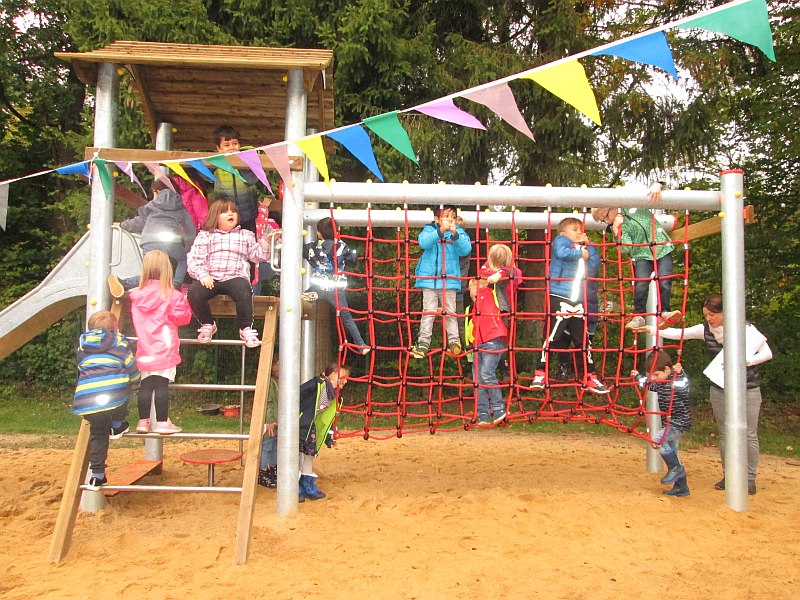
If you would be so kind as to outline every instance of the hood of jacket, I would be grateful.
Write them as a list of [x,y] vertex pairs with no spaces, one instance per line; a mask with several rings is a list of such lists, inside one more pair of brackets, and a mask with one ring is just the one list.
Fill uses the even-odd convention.
[[173,211],[186,209],[185,208],[179,194],[169,189],[163,189],[158,192],[155,198],[151,201],[153,205],[165,211]]
[[129,291],[129,297],[131,305],[143,311],[149,312],[155,310],[166,302],[161,295],[160,290],[160,282],[151,279],[143,288],[135,288]]
[[105,353],[115,345],[117,340],[117,335],[115,331],[101,328],[96,328],[83,333],[80,338],[80,349],[87,353],[93,354],[98,353]]

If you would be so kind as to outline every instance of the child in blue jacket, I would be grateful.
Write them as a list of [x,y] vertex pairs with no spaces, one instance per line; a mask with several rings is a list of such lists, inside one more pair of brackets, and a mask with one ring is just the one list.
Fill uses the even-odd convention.
[[128,422],[123,420],[127,413],[127,405],[132,383],[140,381],[140,373],[126,337],[118,332],[118,319],[111,311],[98,311],[89,318],[87,331],[81,335],[77,358],[79,372],[72,404],[72,412],[90,422],[89,461],[91,476],[88,487],[95,491],[107,482],[105,471],[110,439],[117,439],[130,429]]
[[579,219],[569,217],[562,220],[558,226],[558,235],[553,242],[549,267],[549,293],[548,336],[543,345],[542,352],[535,365],[534,378],[530,385],[531,389],[544,389],[546,385],[548,352],[554,350],[565,352],[571,343],[584,352],[583,360],[578,360],[578,367],[583,375],[583,387],[593,394],[608,394],[609,390],[596,376],[591,349],[591,342],[587,333],[584,299],[587,272],[597,272],[601,259],[593,246],[587,246],[588,238]]
[[417,343],[411,348],[411,355],[415,358],[424,358],[429,351],[435,317],[440,308],[444,309],[448,348],[454,355],[462,352],[456,315],[456,294],[461,288],[461,278],[460,257],[469,255],[471,251],[471,241],[465,230],[457,225],[455,206],[434,207],[434,221],[425,226],[418,237],[419,245],[423,252],[415,271],[417,288],[422,289],[422,315]]

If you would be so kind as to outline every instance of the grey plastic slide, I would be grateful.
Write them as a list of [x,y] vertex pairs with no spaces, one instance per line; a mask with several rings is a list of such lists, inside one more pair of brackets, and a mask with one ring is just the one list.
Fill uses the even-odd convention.
[[[7,356],[63,317],[86,304],[87,284],[87,267],[90,261],[89,232],[87,232],[38,286],[0,312],[0,360]],[[138,237],[120,229],[113,226],[111,272],[120,277],[129,277],[140,273],[142,257],[138,242]]]

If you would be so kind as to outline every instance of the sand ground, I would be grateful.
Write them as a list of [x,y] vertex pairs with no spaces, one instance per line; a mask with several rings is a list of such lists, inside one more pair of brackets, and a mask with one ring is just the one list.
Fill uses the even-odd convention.
[[[525,598],[768,598],[800,598],[800,518],[800,467],[795,460],[762,456],[757,495],[750,498],[748,512],[735,512],[725,505],[725,493],[712,488],[720,473],[717,451],[711,447],[683,453],[692,494],[686,498],[664,497],[658,475],[646,473],[643,442],[622,436],[594,437],[581,434],[530,434],[495,430],[416,436],[381,442],[346,439],[322,453],[315,466],[328,499],[300,504],[298,514],[286,518],[275,515],[275,491],[259,487],[249,561],[237,567],[232,562],[238,494],[121,494],[97,514],[79,513],[67,559],[59,567],[47,563],[47,554],[72,450],[62,449],[0,449],[0,518],[2,525],[0,596],[7,598],[302,598]],[[164,474],[148,478],[151,483],[204,485],[205,467],[182,464],[177,455],[201,443],[166,443]],[[143,457],[141,447],[111,447],[110,464],[124,464]],[[219,467],[218,484],[240,486],[240,465]]]

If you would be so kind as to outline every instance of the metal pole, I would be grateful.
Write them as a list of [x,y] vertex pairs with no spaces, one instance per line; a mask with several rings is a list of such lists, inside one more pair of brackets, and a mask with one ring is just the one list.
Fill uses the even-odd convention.
[[[299,397],[301,354],[301,323],[302,309],[301,298],[302,236],[304,201],[304,183],[301,178],[293,189],[286,189],[283,200],[282,243],[280,289],[280,311],[279,356],[280,360],[278,434],[278,477],[276,510],[279,515],[286,516],[296,512],[298,503],[298,481]],[[304,136],[306,129],[307,97],[302,69],[293,69],[288,72],[285,138],[298,139]],[[300,150],[291,144],[290,151],[296,155],[300,155]]]
[[[302,348],[301,381],[306,381],[316,374],[315,358],[316,354],[316,326],[314,321],[304,320],[302,324]],[[316,223],[330,214],[326,214],[314,220],[305,219],[305,229],[307,233],[303,243],[316,241]],[[306,183],[319,181],[319,173],[317,167],[309,160],[305,160],[304,165],[304,179]],[[304,210],[306,215],[310,209],[318,209],[318,203],[306,203]],[[310,274],[307,269],[303,279],[303,289],[307,289],[310,278]],[[309,127],[306,135],[312,135],[318,131]],[[321,213],[327,211],[314,211]]]
[[748,511],[747,479],[746,358],[745,335],[745,293],[743,199],[743,170],[729,170],[721,173],[722,208],[722,270],[724,318],[724,385],[726,430],[724,434],[726,443],[724,460],[726,487],[726,501],[729,507],[738,511]]
[[[107,198],[99,176],[94,172],[91,189],[90,228],[89,244],[91,260],[88,266],[86,316],[87,320],[93,313],[109,307],[109,293],[106,281],[110,272],[112,236],[111,226],[113,219],[114,195],[113,187]],[[119,92],[119,77],[116,64],[100,63],[98,66],[95,105],[94,146],[98,148],[110,148],[116,145]],[[96,512],[105,508],[105,500],[103,492],[84,492],[81,497],[80,508],[88,512]],[[87,483],[92,473],[87,472]]]
[[[157,150],[170,150],[172,147],[172,123],[160,122],[158,126],[156,133],[155,145]],[[163,451],[164,443],[162,438],[149,438],[144,441],[144,452],[146,460],[154,460],[163,461]],[[152,429],[157,421],[154,399],[151,399],[150,415],[149,416]]]
[[[658,396],[656,392],[648,391],[646,395],[646,410],[649,412],[648,417],[648,427],[651,437],[661,428],[661,419],[659,415],[655,414],[659,409],[658,404]],[[656,473],[660,471],[662,467],[662,463],[660,457],[660,452],[654,448],[650,443],[646,443],[646,469],[648,473]],[[647,308],[648,313],[657,313],[658,309],[657,296],[658,298],[657,282],[654,280],[650,282],[648,291]],[[647,333],[645,342],[648,348],[654,347],[657,342],[657,336]],[[654,327],[657,332],[658,318],[654,316],[648,316],[646,320],[648,325]],[[642,374],[646,374],[642,366],[644,361],[640,359],[639,363]]]
[[648,202],[646,193],[641,191],[615,188],[578,188],[535,186],[493,186],[385,183],[364,183],[332,182],[329,187],[323,183],[309,183],[305,188],[305,199],[312,202],[327,203],[386,203],[398,206],[405,204],[434,204],[483,205],[558,207],[639,207],[667,209],[719,210],[720,196],[718,191],[676,190],[664,191],[658,204]]

